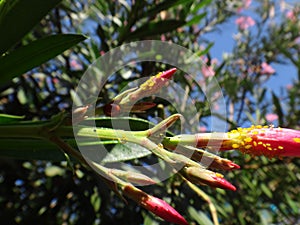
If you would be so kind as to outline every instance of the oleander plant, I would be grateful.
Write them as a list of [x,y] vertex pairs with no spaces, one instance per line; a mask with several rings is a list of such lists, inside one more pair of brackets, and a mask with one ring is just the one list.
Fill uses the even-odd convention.
[[[1,221],[5,224],[125,224],[135,225],[178,224],[224,225],[235,224],[300,224],[299,182],[300,178],[300,95],[299,91],[300,69],[300,5],[286,1],[253,0],[233,1],[204,0],[146,1],[83,1],[57,0],[49,2],[42,2],[35,0],[1,0],[0,5],[0,79],[0,209]],[[83,101],[76,87],[87,70],[100,57],[125,44],[144,40],[157,40],[178,45],[190,50],[203,64],[199,71],[203,77],[199,79],[167,63],[157,55],[157,61],[136,61],[118,70],[105,81],[98,79],[96,83],[83,85],[89,91],[101,86],[96,97],[83,96],[89,101]],[[231,52],[216,59],[214,47],[223,41],[210,38],[226,31],[228,24],[235,27]],[[172,84],[178,85],[185,92],[180,98],[181,114],[174,106],[174,102],[161,98],[173,88]],[[211,80],[216,81],[224,99],[226,114],[218,113],[218,96],[208,96]],[[289,74],[296,74],[291,84],[284,88],[280,82]],[[225,131],[212,130],[211,120],[227,126]],[[174,55],[170,49],[170,56],[189,61],[184,54]],[[127,85],[133,83],[133,87],[126,89]],[[189,104],[196,110],[190,112]]]

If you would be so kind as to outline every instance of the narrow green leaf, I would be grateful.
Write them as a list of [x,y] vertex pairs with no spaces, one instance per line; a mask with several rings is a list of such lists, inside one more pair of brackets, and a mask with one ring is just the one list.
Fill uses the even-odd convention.
[[102,163],[107,163],[124,161],[140,158],[147,156],[151,154],[151,152],[145,148],[139,145],[132,143],[125,143],[123,144],[118,144],[111,150],[109,154],[107,154],[105,158],[102,161]]
[[198,11],[199,10],[205,6],[206,6],[211,3],[211,0],[202,0],[201,2],[193,5],[195,7],[192,7],[192,11],[190,12],[194,13],[197,13]]
[[0,33],[2,34],[0,40],[0,55],[1,55],[11,48],[11,47],[19,41],[52,9],[59,3],[62,1],[60,0],[43,1],[37,0],[14,0],[13,3],[10,1],[2,1],[1,9],[5,9],[3,13],[4,13],[0,18]]
[[91,118],[87,119],[87,123],[90,123],[90,120],[95,120],[97,127],[101,127],[119,129],[126,130],[139,131],[146,130],[154,126],[154,124],[153,123],[143,119],[138,118],[126,117],[100,117],[98,118]]
[[148,16],[146,17],[150,18],[157,15],[160,12],[164,10],[168,10],[172,8],[181,4],[185,5],[190,3],[194,1],[192,0],[181,0],[173,1],[167,0],[158,4],[156,4],[150,9],[146,12],[142,14],[141,13],[141,18]]
[[99,210],[101,205],[101,199],[97,191],[95,191],[90,197],[90,201],[94,208],[94,212],[95,210],[96,214]]
[[200,225],[213,225],[213,223],[208,217],[208,216],[201,211],[197,211],[194,207],[189,206],[188,209],[188,211],[191,217],[192,218]]
[[70,34],[57,34],[59,35],[54,35],[44,38],[35,41],[25,46],[21,47],[0,59],[0,73],[2,82],[7,82],[11,80],[15,77],[47,61],[71,47],[84,40],[86,38],[82,35]]
[[0,114],[0,124],[6,124],[22,121],[24,118],[24,116],[9,115],[7,114]]
[[205,55],[209,52],[212,47],[213,47],[214,43],[212,43],[208,44],[208,45],[204,50],[200,50],[195,53],[198,57],[199,56]]
[[280,102],[279,98],[276,96],[274,92],[272,92],[272,95],[273,103],[275,107],[275,111],[278,116],[278,120],[279,124],[277,125],[282,126],[283,124],[283,112]]
[[65,157],[63,153],[53,144],[42,140],[24,139],[0,139],[0,157],[7,157],[16,159],[29,160],[47,160],[56,162],[61,161],[65,161]]
[[186,26],[191,26],[195,24],[199,24],[200,22],[207,14],[205,11],[204,13],[202,13],[198,15],[195,16],[184,25]]
[[284,195],[285,196],[286,202],[287,202],[289,206],[292,210],[294,213],[298,213],[299,211],[299,205],[298,207],[297,202],[293,201],[292,199],[286,191]]
[[269,189],[263,182],[260,186],[261,189],[263,193],[267,195],[271,200],[273,196],[271,189],[270,191],[270,187]]
[[135,39],[141,39],[147,37],[161,34],[172,31],[184,25],[185,23],[185,21],[181,20],[177,20],[169,19],[171,20],[166,20],[155,22],[152,21],[152,22],[145,24],[141,27],[129,34],[126,38],[127,41]]

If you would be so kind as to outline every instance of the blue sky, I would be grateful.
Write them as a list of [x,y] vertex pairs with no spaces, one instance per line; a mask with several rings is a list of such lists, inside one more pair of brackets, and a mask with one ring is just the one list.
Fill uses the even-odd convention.
[[[214,46],[212,47],[210,51],[212,58],[216,58],[220,61],[222,61],[222,55],[225,53],[231,53],[234,45],[235,40],[234,40],[233,36],[238,33],[237,27],[235,23],[236,17],[233,17],[225,23],[221,25],[223,27],[219,27],[221,31],[210,33],[205,35],[205,38],[209,40],[214,42]],[[286,86],[292,84],[293,80],[297,79],[297,72],[296,68],[287,61],[286,65],[274,63],[270,65],[276,70],[276,74],[272,75],[268,81],[265,84],[266,87],[270,88],[279,94],[281,88],[286,88]],[[250,13],[244,13],[241,15],[250,15],[255,17],[254,12]],[[287,1],[290,2],[296,2],[294,1]]]

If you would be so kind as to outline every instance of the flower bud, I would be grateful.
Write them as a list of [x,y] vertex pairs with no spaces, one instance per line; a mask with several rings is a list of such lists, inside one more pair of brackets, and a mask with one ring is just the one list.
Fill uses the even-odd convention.
[[124,180],[137,185],[149,185],[158,183],[149,177],[143,174],[134,172],[132,171],[126,171],[115,169],[110,169],[110,173]]
[[197,167],[191,166],[193,167],[187,167],[183,168],[183,175],[191,182],[196,184],[209,185],[209,186],[218,188],[227,189],[235,191],[236,189],[233,185],[223,178],[223,175],[204,169]]
[[180,225],[188,225],[188,222],[171,206],[166,202],[161,199],[152,196],[129,184],[123,187],[123,194],[130,198],[136,202],[144,208],[150,211],[156,215],[167,221],[171,223],[174,223]]
[[164,72],[161,72],[156,75],[151,77],[142,84],[141,84],[139,88],[130,92],[125,96],[126,95],[123,95],[121,101],[120,99],[120,104],[121,106],[129,104],[145,97],[151,96],[161,90],[167,84],[169,80],[176,71],[176,67],[171,69]]

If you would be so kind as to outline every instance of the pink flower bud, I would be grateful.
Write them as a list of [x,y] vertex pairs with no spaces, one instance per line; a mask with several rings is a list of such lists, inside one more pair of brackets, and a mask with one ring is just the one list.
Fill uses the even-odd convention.
[[177,70],[176,68],[172,68],[172,69],[159,73],[156,75],[151,77],[147,80],[137,89],[130,92],[120,100],[120,106],[125,105],[131,103],[132,101],[136,101],[145,97],[151,96],[161,90],[167,84],[169,80],[176,71]]
[[184,174],[187,179],[193,183],[198,184],[203,184],[208,185],[212,187],[227,189],[235,191],[236,189],[233,185],[223,178],[223,175],[204,169],[191,166],[193,167],[185,167],[183,170]]
[[72,113],[72,121],[75,125],[76,124],[82,121],[87,118],[86,114],[88,110],[89,106],[88,105],[86,106],[82,106],[75,109]]
[[156,215],[167,221],[171,223],[174,223],[180,225],[188,225],[188,222],[171,206],[166,202],[161,199],[155,197],[148,194],[133,186],[128,184],[123,187],[123,194],[130,198],[136,202],[144,208],[150,211]]

